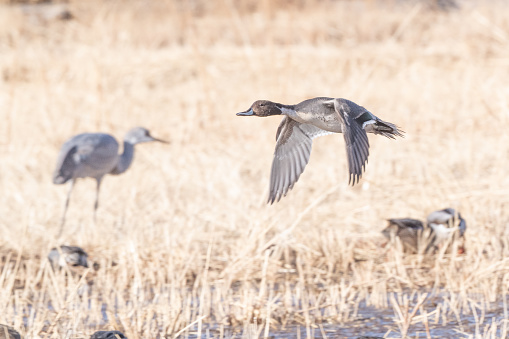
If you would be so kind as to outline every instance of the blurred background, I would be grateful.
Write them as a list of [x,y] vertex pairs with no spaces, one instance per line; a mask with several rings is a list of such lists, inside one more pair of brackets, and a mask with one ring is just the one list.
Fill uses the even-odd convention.
[[[332,324],[329,336],[356,337],[364,332],[342,333],[337,324],[351,324],[364,307],[367,315],[382,312],[390,319],[371,334],[383,336],[389,329],[403,337],[402,323],[387,293],[399,293],[398,303],[432,291],[436,323],[469,336],[483,335],[479,329],[489,325],[497,338],[509,319],[504,312],[508,273],[509,138],[505,130],[509,117],[509,10],[505,1],[388,0],[344,1],[338,0],[92,1],[2,1],[0,5],[0,189],[0,245],[1,267],[0,322],[13,325],[30,337],[83,337],[98,329],[121,329],[131,338],[238,334],[262,335],[299,325],[321,337],[320,324]],[[316,139],[309,164],[292,191],[276,205],[265,205],[279,117],[260,119],[234,116],[260,98],[290,105],[317,96],[346,97],[406,131],[405,139],[392,140],[370,135],[371,153],[361,184],[349,187],[343,136],[337,134]],[[50,182],[59,148],[69,137],[82,132],[109,132],[119,140],[133,126],[144,126],[171,145],[137,145],[133,167],[120,177],[105,176],[96,223],[92,217],[95,181],[79,180],[72,197],[63,238],[56,238],[67,189]],[[432,259],[387,252],[380,233],[389,217],[422,217],[445,206],[458,209],[467,221],[466,255]],[[62,243],[82,246],[102,268],[71,273],[52,271],[45,257],[51,248]],[[493,322],[474,316],[474,311],[494,314]],[[423,316],[416,328],[424,328]]]

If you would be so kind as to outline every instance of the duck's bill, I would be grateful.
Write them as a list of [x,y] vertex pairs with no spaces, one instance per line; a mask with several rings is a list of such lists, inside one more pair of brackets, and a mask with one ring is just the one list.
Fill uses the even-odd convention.
[[247,110],[249,111],[242,112],[235,114],[238,116],[251,116],[255,115],[252,109]]

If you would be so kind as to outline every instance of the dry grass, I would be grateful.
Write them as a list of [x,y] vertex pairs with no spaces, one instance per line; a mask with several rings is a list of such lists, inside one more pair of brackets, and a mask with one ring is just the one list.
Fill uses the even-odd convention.
[[[466,338],[503,338],[509,316],[505,302],[509,280],[509,175],[509,137],[506,131],[509,120],[509,9],[502,3],[466,4],[461,11],[445,14],[425,10],[421,5],[394,6],[389,3],[306,1],[295,4],[223,0],[216,3],[165,1],[116,1],[71,3],[76,20],[45,22],[24,16],[16,7],[0,6],[0,240],[2,263],[0,277],[0,322],[12,325],[31,338],[84,337],[99,329],[120,329],[130,338],[147,338],[201,335],[235,337],[267,336],[286,328],[293,335],[298,324],[307,336],[329,336],[323,326],[339,324],[335,337],[356,318],[360,307],[371,306],[391,313],[390,338],[412,333],[412,326],[442,324]],[[293,104],[314,96],[346,97],[363,105],[382,118],[402,126],[408,137],[394,141],[371,135],[371,153],[366,173],[359,186],[348,187],[344,143],[340,135],[317,139],[309,165],[292,192],[278,204],[269,207],[265,202],[278,118],[239,118],[233,114],[246,109],[257,98]],[[52,272],[45,257],[54,245],[66,189],[51,184],[51,175],[59,146],[71,135],[85,131],[107,131],[118,137],[136,124],[148,127],[154,135],[171,140],[171,145],[139,145],[134,165],[125,175],[104,179],[97,225],[92,222],[94,182],[86,180],[77,184],[70,207],[64,243],[83,246],[102,268],[73,276]],[[468,222],[465,256],[412,257],[381,247],[380,231],[389,217],[422,217],[432,210],[449,206],[459,209]],[[424,306],[415,305],[424,292],[429,294]],[[499,317],[484,316],[495,309]]]

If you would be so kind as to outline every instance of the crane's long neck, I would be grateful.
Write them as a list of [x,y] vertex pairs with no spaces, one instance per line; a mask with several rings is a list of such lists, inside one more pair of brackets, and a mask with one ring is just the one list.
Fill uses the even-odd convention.
[[113,170],[112,174],[120,174],[126,171],[130,166],[133,160],[134,154],[134,146],[135,145],[128,141],[124,140],[123,147],[123,152],[119,157],[118,163],[114,170]]

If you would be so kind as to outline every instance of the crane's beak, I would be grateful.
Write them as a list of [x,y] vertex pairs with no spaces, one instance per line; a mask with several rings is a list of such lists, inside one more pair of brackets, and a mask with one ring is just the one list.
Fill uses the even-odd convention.
[[146,139],[149,139],[144,141],[149,142],[153,142],[153,141],[162,143],[167,144],[171,143],[170,142],[157,138],[153,137],[149,132],[146,136]]
[[253,116],[255,115],[253,110],[251,107],[250,109],[244,112],[237,113],[236,115],[239,116]]
[[154,141],[166,144],[169,144],[170,142],[160,139],[152,137],[151,136],[152,140],[150,141]]

